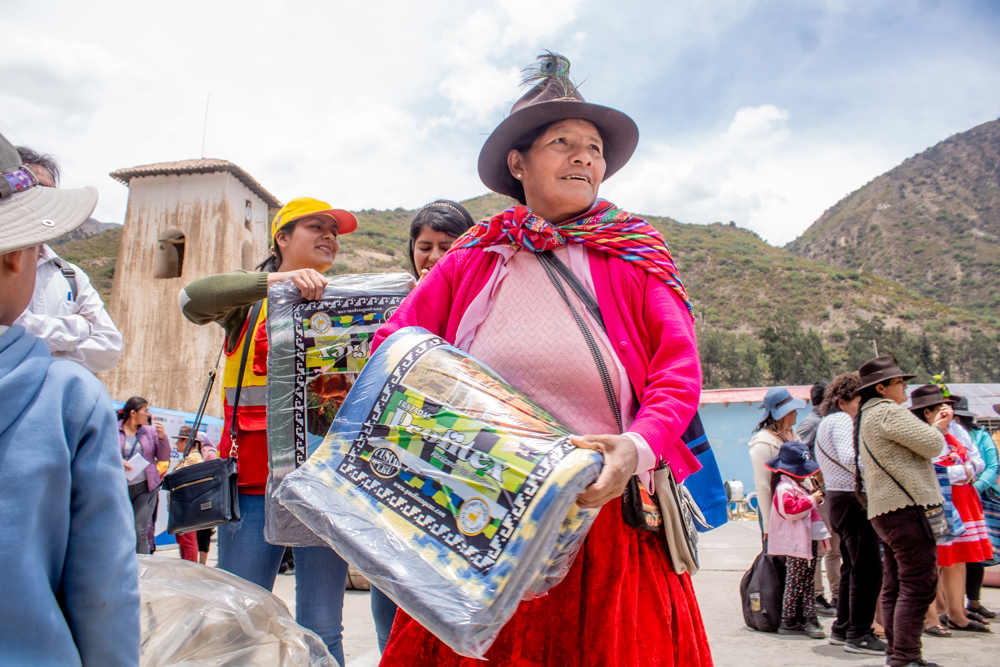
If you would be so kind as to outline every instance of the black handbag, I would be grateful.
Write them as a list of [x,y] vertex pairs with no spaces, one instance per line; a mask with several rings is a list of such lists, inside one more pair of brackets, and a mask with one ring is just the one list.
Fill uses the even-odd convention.
[[[183,533],[212,527],[241,520],[239,504],[237,465],[237,411],[252,332],[252,324],[256,321],[263,303],[258,300],[251,310],[243,347],[230,426],[231,447],[229,456],[186,466],[167,475],[162,482],[163,487],[170,492],[168,524],[167,531],[171,534]],[[185,460],[195,444],[198,431],[217,372],[217,368],[210,371],[208,383],[199,408],[184,455]]]

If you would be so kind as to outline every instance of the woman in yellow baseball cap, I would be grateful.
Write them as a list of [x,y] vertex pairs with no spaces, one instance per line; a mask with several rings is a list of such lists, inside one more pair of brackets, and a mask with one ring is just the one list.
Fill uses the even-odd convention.
[[[285,548],[264,541],[265,490],[269,469],[266,423],[267,343],[266,319],[268,285],[290,279],[307,300],[320,299],[328,280],[322,274],[332,266],[340,249],[339,236],[357,230],[356,216],[316,199],[300,198],[289,201],[272,221],[270,255],[252,272],[239,270],[194,281],[181,290],[179,302],[185,317],[197,324],[218,323],[226,332],[223,390],[225,424],[219,449],[221,457],[228,457],[234,444],[238,447],[238,480],[242,521],[219,526],[219,567],[271,591]],[[296,621],[320,635],[333,655],[343,666],[342,631],[342,609],[348,565],[329,547],[295,547]],[[229,433],[235,408],[237,433]]]

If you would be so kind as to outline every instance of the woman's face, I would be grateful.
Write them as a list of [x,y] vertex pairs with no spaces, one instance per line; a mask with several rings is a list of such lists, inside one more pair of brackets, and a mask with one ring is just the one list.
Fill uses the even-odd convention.
[[861,396],[856,396],[848,400],[842,399],[838,399],[838,405],[842,411],[849,415],[852,419],[856,417],[861,401]]
[[569,119],[552,124],[539,136],[525,155],[513,149],[508,156],[508,165],[513,175],[523,183],[527,205],[543,218],[554,223],[566,221],[588,210],[597,199],[598,190],[606,170],[603,141],[596,127],[587,120]]
[[138,426],[149,424],[149,412],[148,405],[144,405],[143,407],[132,412],[131,419],[131,424]]
[[275,243],[279,246],[282,256],[281,270],[286,271],[311,268],[322,273],[333,265],[340,248],[338,238],[339,229],[336,221],[325,217],[307,217],[297,221],[291,233],[280,231],[276,234]]
[[423,278],[452,246],[456,238],[444,232],[436,231],[429,225],[424,225],[414,243],[413,260],[418,277]]
[[946,425],[951,423],[953,415],[950,405],[946,404],[940,404],[924,410],[924,414],[929,424],[934,424],[942,413],[946,413],[947,419]]
[[901,405],[907,401],[905,390],[905,381],[901,378],[896,377],[890,380],[888,385],[876,384],[876,391],[882,396],[891,400]]
[[779,432],[783,432],[792,428],[796,422],[797,418],[797,412],[794,410],[781,418],[776,423]]

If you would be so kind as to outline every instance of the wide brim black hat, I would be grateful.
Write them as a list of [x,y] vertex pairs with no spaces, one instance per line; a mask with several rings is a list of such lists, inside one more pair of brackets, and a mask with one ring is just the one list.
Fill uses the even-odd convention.
[[955,399],[944,396],[942,390],[938,385],[932,384],[925,384],[913,390],[910,395],[911,404],[908,408],[912,411],[917,411],[943,404],[953,405],[957,402]]
[[817,473],[820,469],[818,464],[810,454],[807,446],[797,441],[786,441],[779,450],[779,454],[766,462],[765,467],[773,472],[780,472],[799,479],[804,479]]
[[523,83],[539,82],[513,105],[510,115],[497,126],[487,139],[480,153],[478,164],[478,172],[483,183],[492,191],[513,197],[517,193],[511,189],[507,159],[510,151],[527,134],[553,122],[570,119],[581,119],[593,123],[603,137],[606,165],[604,182],[622,168],[635,152],[639,137],[638,127],[627,114],[612,108],[586,102],[568,78],[569,61],[559,54],[540,55],[537,64],[524,70]]
[[883,384],[897,377],[901,378],[905,381],[915,378],[915,375],[904,373],[897,364],[895,357],[891,355],[882,355],[866,362],[862,365],[858,372],[861,384],[853,395],[857,395],[865,388],[879,384]]
[[953,409],[954,416],[976,419],[976,415],[970,411],[967,398],[959,396],[953,395],[950,397],[956,400]]

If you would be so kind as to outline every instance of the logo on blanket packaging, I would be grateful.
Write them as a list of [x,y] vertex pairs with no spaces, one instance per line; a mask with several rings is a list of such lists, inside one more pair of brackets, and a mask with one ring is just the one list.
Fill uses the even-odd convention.
[[380,447],[373,451],[370,458],[369,463],[373,473],[382,478],[391,478],[397,475],[402,467],[399,459],[395,452],[389,447]]
[[332,327],[332,321],[330,316],[325,312],[317,312],[309,319],[311,330],[318,334],[326,334]]
[[465,501],[459,509],[458,518],[458,527],[465,535],[470,536],[476,535],[483,531],[489,523],[490,519],[489,507],[485,501],[479,498],[472,498]]

